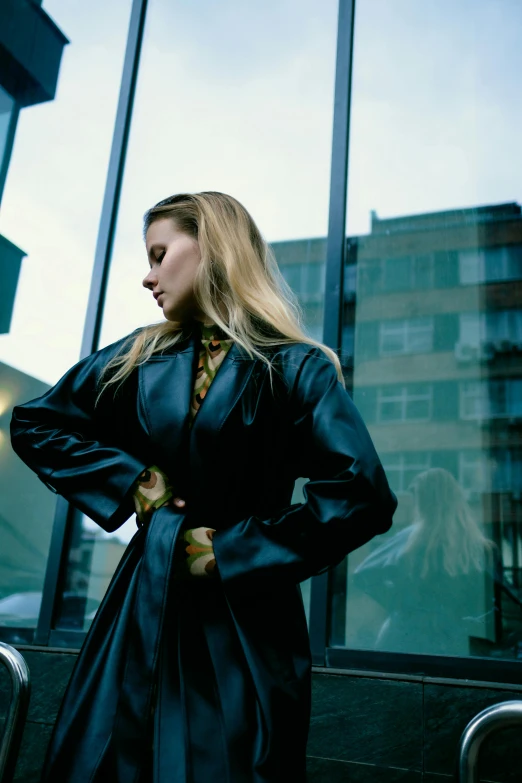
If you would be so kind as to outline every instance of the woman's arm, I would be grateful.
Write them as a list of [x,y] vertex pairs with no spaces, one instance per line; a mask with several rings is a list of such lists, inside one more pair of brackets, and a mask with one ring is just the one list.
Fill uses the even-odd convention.
[[63,496],[107,531],[113,531],[122,525],[134,511],[133,495],[136,480],[148,465],[111,442],[108,432],[104,432],[110,417],[101,415],[95,405],[98,392],[97,382],[103,367],[121,345],[121,341],[82,360],[64,375],[57,384],[41,397],[14,408],[11,424],[12,448],[51,490]]
[[383,469],[368,432],[350,396],[338,380],[335,367],[320,349],[313,348],[307,354],[298,371],[290,399],[290,409],[293,414],[293,451],[301,457],[300,474],[311,479],[304,487],[305,503],[292,505],[282,510],[280,515],[266,519],[253,516],[214,534],[213,543],[218,571],[226,588],[239,591],[272,588],[282,581],[297,583],[341,563],[347,554],[390,528],[397,501],[389,486]]

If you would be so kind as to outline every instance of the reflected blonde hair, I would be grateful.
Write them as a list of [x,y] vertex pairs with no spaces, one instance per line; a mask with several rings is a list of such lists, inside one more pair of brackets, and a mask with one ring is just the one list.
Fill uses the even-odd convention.
[[[270,359],[262,352],[263,348],[294,343],[305,343],[320,348],[335,365],[339,380],[345,385],[339,358],[332,349],[306,335],[303,328],[303,314],[297,298],[283,277],[273,254],[247,210],[234,197],[218,192],[183,193],[164,199],[147,211],[144,217],[144,237],[152,222],[166,218],[171,219],[178,230],[198,240],[201,258],[195,277],[194,292],[196,303],[203,313],[244,349],[251,358],[255,357],[267,364],[272,382],[272,365]],[[135,368],[149,360],[153,355],[164,351],[175,345],[185,334],[184,324],[175,320],[147,326],[129,336],[122,351],[107,364],[101,378],[101,393],[110,385],[123,383]]]
[[441,559],[444,570],[450,575],[467,574],[473,571],[481,571],[491,566],[495,545],[482,532],[464,495],[462,488],[450,472],[442,468],[431,468],[417,475],[411,484],[415,502],[416,517],[413,531],[410,537],[405,551],[417,550],[421,553],[423,565],[420,576],[425,577],[432,571],[440,571]]

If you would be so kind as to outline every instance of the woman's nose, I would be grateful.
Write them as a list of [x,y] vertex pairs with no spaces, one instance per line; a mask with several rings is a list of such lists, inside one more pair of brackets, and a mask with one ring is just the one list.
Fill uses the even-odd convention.
[[152,268],[144,279],[143,278],[142,285],[146,288],[152,290],[154,286],[157,281],[157,277]]

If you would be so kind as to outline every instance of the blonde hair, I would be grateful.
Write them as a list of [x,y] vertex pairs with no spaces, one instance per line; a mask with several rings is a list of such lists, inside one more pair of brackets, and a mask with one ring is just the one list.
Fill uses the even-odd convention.
[[[262,352],[262,348],[299,342],[319,347],[334,364],[340,381],[345,386],[339,358],[332,349],[306,335],[302,326],[302,311],[297,299],[280,272],[276,259],[247,210],[233,197],[219,192],[182,193],[165,199],[147,211],[144,217],[144,237],[152,222],[166,218],[171,219],[178,230],[197,239],[201,255],[194,283],[195,300],[202,312],[245,350],[251,358],[256,357],[267,365],[272,379],[271,360]],[[135,368],[149,360],[152,355],[166,350],[175,345],[185,333],[184,324],[175,320],[147,326],[129,336],[122,351],[107,364],[100,380],[101,392],[110,385],[123,383]]]
[[448,575],[467,574],[474,570],[482,571],[491,565],[495,545],[481,531],[464,496],[462,488],[450,472],[442,468],[431,468],[417,475],[410,486],[414,493],[416,517],[414,528],[405,551],[418,550],[422,555],[423,564],[421,576],[426,577],[431,570],[439,571],[441,564]]

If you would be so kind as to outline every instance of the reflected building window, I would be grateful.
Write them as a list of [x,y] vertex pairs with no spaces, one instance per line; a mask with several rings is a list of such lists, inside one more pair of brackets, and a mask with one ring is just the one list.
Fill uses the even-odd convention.
[[385,259],[383,263],[383,274],[378,277],[383,280],[383,291],[390,291],[420,290],[432,287],[434,283],[434,254],[418,254],[420,255],[407,256]]
[[355,299],[357,288],[357,274],[358,268],[355,263],[349,263],[345,265],[344,274],[344,294],[345,302],[350,302]]
[[[513,348],[522,348],[522,309],[507,309],[503,310],[484,311],[460,314],[460,338],[461,354],[465,355],[465,348],[471,349],[469,354],[470,358],[493,358],[495,352],[499,352]],[[473,348],[475,353],[470,352]]]
[[461,419],[478,420],[500,418],[522,418],[522,379],[505,378],[498,380],[479,380],[460,383],[460,415]]
[[411,483],[418,474],[430,468],[432,461],[432,456],[430,452],[398,452],[392,453],[382,454],[382,461],[389,481],[391,486],[396,493],[401,494],[407,492]]
[[431,352],[433,348],[433,341],[434,323],[432,317],[421,317],[401,320],[380,322],[380,355],[387,355]]
[[433,395],[433,386],[429,384],[412,384],[404,386],[379,387],[377,398],[377,420],[381,422],[424,421],[430,420],[432,415]]
[[508,246],[487,248],[475,248],[459,251],[459,271],[460,281],[462,285],[511,280],[522,280],[522,244]]

